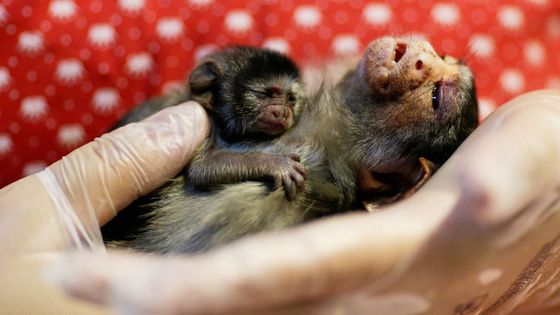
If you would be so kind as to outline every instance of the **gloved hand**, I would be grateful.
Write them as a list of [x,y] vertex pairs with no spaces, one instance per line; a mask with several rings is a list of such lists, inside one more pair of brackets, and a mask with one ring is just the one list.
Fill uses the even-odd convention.
[[[482,125],[424,187],[410,198],[376,213],[359,213],[331,218],[286,231],[255,236],[203,255],[188,257],[161,257],[122,253],[77,253],[67,256],[50,270],[50,278],[71,295],[107,307],[120,314],[334,314],[458,314],[498,310],[507,313],[520,308],[531,315],[555,305],[558,300],[554,289],[558,279],[559,255],[551,255],[557,250],[557,228],[560,223],[559,189],[560,183],[560,91],[540,91],[522,96],[503,106]],[[119,206],[124,206],[127,202],[114,202],[114,208],[96,212],[100,222],[105,222]],[[124,192],[134,198],[134,189]]]
[[[284,314],[415,314],[425,312],[436,314],[500,308],[509,310],[523,302],[531,304],[531,296],[520,283],[531,283],[535,291],[547,285],[537,274],[528,280],[522,269],[542,260],[538,254],[548,247],[542,246],[555,239],[560,221],[558,201],[560,178],[560,92],[542,91],[519,97],[501,108],[478,129],[425,187],[409,199],[376,213],[361,213],[332,218],[283,232],[256,236],[200,256],[176,258],[148,257],[131,254],[105,255],[80,253],[69,257],[52,271],[54,280],[72,295],[107,306],[124,314],[230,314],[235,313]],[[517,292],[522,298],[506,300],[508,292]],[[558,268],[560,262],[557,258],[547,262]]]
[[169,108],[141,122],[128,125],[105,135],[83,146],[39,173],[16,182],[0,191],[0,233],[2,241],[0,248],[1,252],[6,255],[59,251],[71,248],[103,248],[99,227],[109,221],[116,213],[138,197],[151,191],[179,172],[188,161],[197,147],[208,134],[208,121],[204,110],[197,103],[191,102],[186,104]]

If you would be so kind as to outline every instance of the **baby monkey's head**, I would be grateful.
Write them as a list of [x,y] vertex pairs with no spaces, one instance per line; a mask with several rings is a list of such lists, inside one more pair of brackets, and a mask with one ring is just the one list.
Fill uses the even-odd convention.
[[239,46],[224,49],[205,57],[191,73],[189,80],[189,87],[192,98],[202,104],[210,113],[224,137],[230,140],[251,140],[255,138],[270,138],[280,135],[295,124],[303,107],[304,98],[299,69],[289,58],[277,52],[265,49]]
[[412,160],[423,157],[437,163],[443,163],[475,128],[478,120],[478,109],[473,75],[465,64],[452,57],[438,55],[427,41],[401,38],[383,37],[370,44],[356,69],[348,75],[343,83],[343,98],[361,127],[360,133],[366,132],[372,136],[372,141],[363,141],[359,150],[360,159],[373,168],[383,169],[383,164],[394,165],[397,160]]

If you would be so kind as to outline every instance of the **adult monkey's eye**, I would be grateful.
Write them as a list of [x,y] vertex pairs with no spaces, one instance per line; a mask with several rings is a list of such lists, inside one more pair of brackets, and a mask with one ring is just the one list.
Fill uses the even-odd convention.
[[295,95],[291,93],[289,93],[287,98],[288,102],[293,104],[294,103],[295,103],[297,99]]
[[437,110],[439,108],[441,100],[441,82],[436,82],[432,90],[432,106],[434,110]]

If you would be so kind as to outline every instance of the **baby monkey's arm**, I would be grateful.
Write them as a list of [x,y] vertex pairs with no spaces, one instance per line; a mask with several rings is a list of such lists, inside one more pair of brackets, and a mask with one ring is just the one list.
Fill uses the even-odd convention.
[[207,150],[207,152],[199,152],[192,162],[188,169],[188,180],[197,187],[205,187],[224,184],[229,184],[253,180],[272,180],[275,190],[283,185],[288,200],[294,200],[297,192],[302,190],[306,173],[304,166],[300,162],[300,158],[298,154],[280,155],[275,155],[259,152],[243,152],[243,153],[220,150]]

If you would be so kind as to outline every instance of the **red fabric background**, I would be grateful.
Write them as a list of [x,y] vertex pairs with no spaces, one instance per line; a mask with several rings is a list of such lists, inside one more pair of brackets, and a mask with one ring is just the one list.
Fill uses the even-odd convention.
[[359,54],[370,40],[385,34],[423,36],[430,40],[438,51],[466,59],[475,71],[483,118],[499,104],[524,91],[547,87],[560,87],[560,0],[474,0],[470,1],[426,0],[415,1],[405,0],[374,1],[278,0],[221,1],[215,0],[85,0],[80,1],[66,0],[37,1],[3,0],[0,8],[0,187],[43,168],[82,144],[101,134],[132,106],[148,98],[179,86],[196,59],[211,49],[230,44],[246,44],[271,47],[285,51],[300,62],[340,54]]

